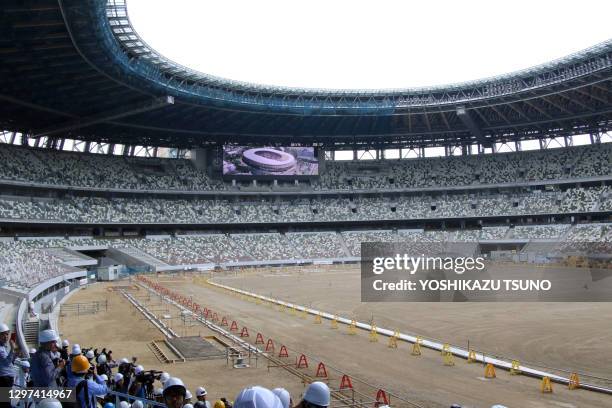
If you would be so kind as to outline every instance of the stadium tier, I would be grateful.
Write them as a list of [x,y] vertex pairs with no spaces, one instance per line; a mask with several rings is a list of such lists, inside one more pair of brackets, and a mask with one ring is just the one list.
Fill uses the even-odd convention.
[[[322,177],[301,182],[297,190],[293,182],[274,186],[271,182],[264,185],[263,191],[272,191],[290,187],[292,191],[333,191],[416,189],[428,188],[437,189],[494,185],[508,185],[531,182],[600,180],[612,177],[612,144],[600,144],[558,149],[489,155],[467,156],[456,156],[445,158],[428,158],[408,160],[385,160],[362,162],[327,162]],[[241,191],[241,186],[248,191],[253,183],[240,183],[233,185],[231,181],[223,181],[211,178],[205,171],[197,169],[191,161],[184,159],[172,160],[119,157],[105,155],[72,153],[4,145],[0,145],[0,182],[13,182],[17,184],[80,188],[129,190],[205,192],[210,191]]]
[[[439,231],[409,230],[364,230],[331,232],[327,231],[298,233],[200,234],[138,238],[99,239],[74,237],[46,239],[26,238],[13,241],[0,241],[0,281],[23,287],[31,287],[43,281],[77,270],[67,264],[74,260],[53,251],[57,248],[84,251],[116,249],[151,263],[150,258],[142,258],[142,253],[158,261],[161,268],[174,266],[187,267],[223,265],[269,264],[281,261],[285,263],[344,260],[354,259],[360,255],[361,242],[402,242],[417,253],[432,250],[432,244],[489,243],[500,243],[545,244],[548,252],[573,251],[598,251],[604,254],[612,249],[612,224],[595,223],[575,225],[539,225],[508,227],[487,227],[477,230]],[[531,251],[528,244],[524,250]]]

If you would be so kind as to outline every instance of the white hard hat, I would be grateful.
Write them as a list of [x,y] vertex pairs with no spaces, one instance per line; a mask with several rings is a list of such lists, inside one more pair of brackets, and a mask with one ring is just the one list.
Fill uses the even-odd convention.
[[196,396],[198,397],[202,396],[206,396],[207,394],[207,392],[205,388],[203,387],[198,387],[196,390]]
[[143,404],[140,400],[136,400],[132,403],[131,408],[143,408]]
[[169,390],[172,388],[177,388],[182,389],[183,392],[186,393],[186,388],[184,384],[180,378],[175,377],[171,377],[164,383],[164,387],[163,394],[164,394]]
[[62,346],[64,347],[68,347],[70,344],[68,340],[66,339],[65,338],[62,342]]
[[163,395],[163,388],[159,387],[154,390],[154,394],[155,396],[159,396]]
[[129,361],[127,358],[123,358],[119,361],[121,365],[122,364],[126,364],[130,362]]
[[72,348],[71,356],[72,355],[74,356],[81,355],[82,352],[80,346],[78,344],[74,344]]
[[45,344],[43,343],[53,342],[57,341],[58,337],[55,331],[51,329],[47,329],[40,332],[39,339],[39,344]]
[[160,381],[162,384],[170,378],[170,377],[169,373],[165,372],[163,372],[160,376]]
[[130,408],[130,404],[126,401],[122,401],[119,403],[119,407],[122,408]]
[[193,408],[193,405],[190,403],[186,403],[188,404],[184,404],[183,407],[184,408]]
[[14,361],[16,364],[23,368],[30,368],[30,362],[24,359],[20,360],[18,359]]
[[185,400],[186,399],[191,399],[192,397],[192,395],[190,391],[188,390],[186,390]]
[[259,386],[252,387],[243,389],[236,397],[234,404],[234,408],[283,408],[283,405],[280,399],[270,390]]
[[289,393],[286,389],[282,388],[276,388],[271,391],[280,399],[280,400],[283,406],[283,408],[291,408],[290,406],[290,402],[291,398]]
[[4,323],[0,323],[0,333],[2,333],[10,331],[10,330],[9,326]]
[[494,405],[490,408],[507,408],[506,406],[497,404],[495,405]]
[[330,392],[329,388],[324,382],[317,381],[310,384],[305,391],[303,399],[308,402],[320,406],[324,406],[326,407],[330,405]]
[[50,398],[46,399],[44,399],[36,403],[36,407],[39,408],[62,408],[62,405],[60,401],[56,399]]
[[144,370],[143,366],[141,365],[137,365],[134,369],[134,373],[137,375],[142,373]]
[[113,379],[115,383],[117,383],[123,379],[124,378],[123,374],[119,373],[115,373]]
[[30,348],[29,350],[29,354],[35,354],[37,350],[34,348]]
[[97,361],[98,364],[103,364],[107,362],[107,358],[106,355],[102,354],[98,356]]
[[106,374],[102,374],[100,377],[105,381],[108,381],[108,376]]

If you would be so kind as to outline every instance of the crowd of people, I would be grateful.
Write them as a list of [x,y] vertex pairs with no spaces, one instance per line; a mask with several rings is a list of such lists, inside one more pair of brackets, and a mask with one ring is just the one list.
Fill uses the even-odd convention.
[[[141,408],[159,406],[170,408],[323,408],[330,406],[330,389],[324,382],[313,382],[306,388],[302,400],[295,404],[288,391],[283,388],[268,389],[260,386],[248,387],[239,392],[233,401],[224,397],[211,403],[208,399],[208,391],[201,385],[192,394],[180,378],[173,377],[167,372],[146,369],[137,363],[137,358],[115,360],[111,350],[82,349],[79,344],[71,344],[65,338],[62,342],[53,329],[42,330],[39,335],[39,348],[30,350],[29,358],[22,357],[7,325],[0,322],[0,387],[16,388],[37,387],[52,389],[69,388],[74,390],[75,402],[63,401],[56,399],[29,399],[20,408],[95,408],[99,405],[105,408]],[[20,401],[0,402],[0,408],[11,408]]]

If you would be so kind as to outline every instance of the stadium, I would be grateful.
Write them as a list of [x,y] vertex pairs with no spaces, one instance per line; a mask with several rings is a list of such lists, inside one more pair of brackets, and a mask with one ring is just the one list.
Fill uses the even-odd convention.
[[[43,386],[34,367],[44,353],[58,353],[51,371],[75,366],[85,356],[105,390],[87,407],[163,407],[242,408],[245,387],[283,388],[293,397],[289,406],[346,408],[529,407],[612,407],[612,330],[612,39],[550,62],[495,77],[441,86],[376,90],[316,89],[261,85],[209,75],[171,61],[146,43],[130,22],[126,0],[4,0],[0,14],[0,337],[0,371],[1,387]],[[405,284],[384,294],[367,291],[372,275],[366,268],[376,251],[485,261],[487,277],[527,280],[545,278],[557,289],[552,293],[424,293],[411,297]],[[195,395],[190,406],[164,401],[175,380]],[[59,404],[15,398],[15,407],[60,408]],[[326,401],[311,400],[313,385],[328,387]],[[26,364],[35,382],[23,381]],[[269,408],[280,408],[280,396]],[[162,383],[161,372],[173,378]]]

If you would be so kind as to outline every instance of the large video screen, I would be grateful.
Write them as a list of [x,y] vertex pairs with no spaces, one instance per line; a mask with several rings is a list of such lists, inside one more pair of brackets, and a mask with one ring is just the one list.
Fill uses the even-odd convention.
[[266,177],[270,176],[275,177],[298,177],[303,176],[310,177],[319,175],[319,164],[317,155],[314,147],[269,147],[237,146],[225,145],[223,148],[223,176],[246,176],[257,177],[262,176]]

